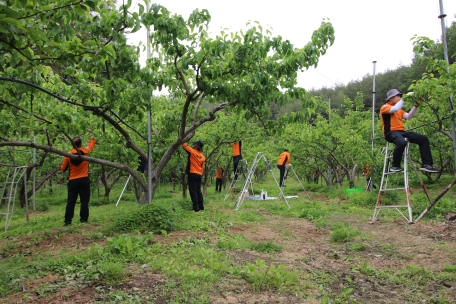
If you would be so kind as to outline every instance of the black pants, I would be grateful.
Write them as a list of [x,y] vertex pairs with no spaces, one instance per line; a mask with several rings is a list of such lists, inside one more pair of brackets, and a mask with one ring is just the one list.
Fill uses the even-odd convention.
[[[233,166],[234,166],[233,170],[235,170],[232,172],[236,173],[236,171],[238,167],[239,163],[242,159],[242,155],[237,155],[239,156],[233,156]],[[239,174],[239,171],[238,174],[235,174],[234,178],[236,180]]]
[[285,167],[286,169],[285,165],[277,165],[277,167],[280,171],[280,181],[279,186],[282,187],[282,185],[285,173]]
[[68,196],[66,209],[65,216],[65,223],[71,224],[74,215],[74,211],[76,202],[79,194],[81,204],[80,211],[80,222],[88,222],[89,212],[90,188],[90,181],[89,177],[84,177],[76,179],[69,180],[68,185]]
[[204,210],[203,200],[203,196],[201,190],[202,176],[198,174],[194,173],[189,173],[188,176],[188,185],[191,199],[193,203],[193,209],[196,213],[197,212],[201,210]]
[[216,178],[216,193],[217,191],[221,192],[222,188],[222,179],[218,178]]
[[411,143],[418,144],[423,165],[433,165],[433,161],[431,152],[430,145],[428,138],[424,135],[412,132],[400,131],[395,130],[388,133],[385,138],[388,142],[396,144],[393,153],[393,158],[392,167],[400,167],[402,156],[405,149],[407,143],[404,138],[408,138]]

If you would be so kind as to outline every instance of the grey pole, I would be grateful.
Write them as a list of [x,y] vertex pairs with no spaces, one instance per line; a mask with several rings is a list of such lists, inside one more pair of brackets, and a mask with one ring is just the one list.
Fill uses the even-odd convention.
[[[373,61],[373,92],[372,111],[372,151],[374,148],[374,142],[375,124],[375,101],[376,89],[375,85],[376,85],[375,79],[376,73],[376,62],[378,61]],[[371,187],[371,192],[373,192],[373,184]],[[373,179],[373,174],[371,174],[371,179]]]
[[[33,190],[32,188],[33,196],[33,211],[35,211],[35,191],[36,173],[36,169],[34,166],[33,171]],[[33,164],[35,164],[36,160],[36,150],[34,147],[33,152]],[[36,136],[34,136],[34,144],[36,144]]]
[[[444,58],[447,64],[449,65],[448,51],[446,34],[446,30],[444,18],[447,16],[444,12],[442,0],[439,0],[440,10],[440,16],[437,17],[441,19],[442,35],[442,42],[444,49]],[[456,139],[455,124],[454,119],[451,119],[452,134],[453,148],[455,167],[456,169]],[[451,92],[449,99],[449,103],[450,111],[453,111],[453,105],[452,96],[453,94]]]
[[[148,135],[147,139],[148,143],[148,203],[151,203],[152,199],[152,180],[151,159],[151,98],[150,96],[148,106],[149,104],[148,115]],[[149,38],[150,32],[148,27],[147,32],[147,59],[149,59],[150,55],[150,45],[149,47],[150,40],[150,36]],[[147,12],[149,12],[150,6],[149,1],[146,1]]]
[[376,61],[373,61],[373,96],[372,115],[372,149],[374,149],[374,135],[375,129],[374,131],[375,123],[375,98],[376,90],[375,86],[376,66]]
[[[329,172],[330,186],[330,193],[332,193],[332,164],[331,157],[330,160]],[[331,110],[331,99],[329,96],[329,110]],[[330,111],[328,117],[329,123],[330,125]],[[331,139],[330,141],[330,146],[331,144]]]

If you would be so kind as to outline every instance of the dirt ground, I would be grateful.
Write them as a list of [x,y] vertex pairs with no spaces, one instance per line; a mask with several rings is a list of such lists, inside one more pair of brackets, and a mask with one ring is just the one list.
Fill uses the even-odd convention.
[[[328,289],[337,295],[343,291],[343,286],[351,286],[352,290],[351,296],[361,303],[414,303],[404,295],[413,294],[413,290],[404,290],[400,284],[388,284],[384,282],[353,271],[353,267],[364,261],[377,270],[402,269],[408,265],[422,266],[437,271],[456,262],[456,221],[447,221],[433,224],[421,223],[410,225],[403,221],[379,221],[372,225],[366,220],[355,216],[337,219],[360,229],[363,233],[354,240],[367,246],[361,251],[352,252],[348,244],[336,244],[329,241],[330,235],[328,231],[317,228],[312,222],[302,219],[273,215],[261,208],[256,210],[265,220],[246,225],[234,225],[228,228],[230,234],[242,234],[255,243],[270,241],[285,248],[274,256],[272,261],[276,265],[285,264],[287,268],[303,270],[301,280],[318,281],[321,276],[329,279]],[[24,292],[0,298],[0,303],[87,303],[107,301],[108,288],[74,284],[63,288],[58,287],[59,277],[51,274],[43,278],[22,282],[24,291],[32,291],[44,283],[56,286],[53,292],[43,295],[33,292],[26,293],[29,299],[24,299]],[[254,291],[244,280],[227,285],[221,284],[212,286],[211,302],[225,304],[234,303],[320,303],[320,300],[310,299],[302,302],[297,295],[291,292],[278,293],[273,290]],[[130,264],[132,274],[127,283],[109,290],[111,292],[116,289],[138,294],[151,303],[167,303],[170,297],[162,296],[163,287],[171,279],[166,279],[164,275]],[[63,235],[57,239],[53,238],[45,239],[33,245],[24,245],[8,253],[14,255],[16,250],[41,250],[55,253],[65,248],[75,253],[95,242],[104,247],[106,239],[92,240],[77,233]],[[254,263],[257,258],[269,260],[269,255],[250,250],[235,250],[226,252],[235,262],[241,264]],[[456,285],[450,282],[430,282],[422,289],[437,294],[444,292],[451,303],[456,303]],[[192,231],[177,231],[164,236],[155,236],[158,243],[169,244],[192,237],[200,237],[199,233]],[[318,291],[314,286],[307,290],[308,295],[316,295]],[[213,242],[217,242],[217,234],[205,233]],[[30,239],[24,238],[22,245]],[[58,234],[59,230],[52,233]]]

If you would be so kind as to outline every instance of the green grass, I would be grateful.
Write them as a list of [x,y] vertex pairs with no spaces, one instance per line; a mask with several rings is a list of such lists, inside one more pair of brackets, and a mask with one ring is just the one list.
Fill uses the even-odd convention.
[[[319,199],[308,200],[304,194],[297,199],[289,199],[290,210],[284,200],[260,201],[245,201],[238,212],[233,211],[235,195],[224,201],[224,193],[216,194],[213,186],[209,187],[204,212],[192,213],[190,198],[182,199],[182,193],[172,194],[172,185],[162,185],[161,192],[155,194],[154,205],[139,206],[133,193],[127,190],[118,205],[114,206],[125,183],[119,182],[112,191],[109,201],[103,197],[91,196],[90,225],[79,225],[78,220],[79,205],[76,206],[74,224],[70,227],[62,227],[66,200],[66,187],[55,186],[52,193],[38,193],[37,208],[43,211],[31,215],[29,227],[19,207],[8,231],[1,234],[0,254],[3,258],[0,264],[0,296],[18,292],[18,281],[33,278],[39,278],[51,274],[76,278],[97,287],[104,286],[117,287],[105,292],[106,301],[148,302],[143,295],[119,288],[136,272],[146,268],[167,278],[160,295],[170,303],[211,303],[210,293],[215,289],[222,290],[230,288],[290,295],[299,294],[297,302],[312,298],[333,303],[349,303],[353,293],[346,282],[336,291],[331,290],[331,282],[339,279],[327,269],[311,273],[298,265],[289,266],[280,262],[275,262],[269,257],[283,257],[284,248],[293,250],[287,242],[302,242],[300,234],[283,223],[286,219],[297,225],[301,222],[312,222],[323,236],[318,239],[331,247],[331,252],[353,251],[356,256],[349,252],[340,258],[339,262],[350,263],[352,272],[358,272],[376,280],[417,290],[417,298],[410,298],[409,302],[430,301],[423,288],[426,279],[434,283],[455,281],[456,267],[450,264],[439,271],[412,265],[396,269],[378,269],[360,261],[370,248],[362,242],[366,236],[352,221],[369,221],[378,194],[366,193],[354,194],[344,201],[337,199],[345,195],[346,183],[341,187],[333,186],[333,194],[327,186],[303,183],[307,191],[319,191]],[[99,241],[103,246],[91,245],[89,249],[80,250],[76,253],[65,247],[53,256],[46,249],[38,246],[43,241],[50,243],[72,234],[81,234],[90,241]],[[425,220],[441,219],[447,212],[454,211],[454,193],[444,199]],[[266,190],[269,196],[278,196],[278,190],[272,178],[268,175],[259,183],[254,183],[255,193]],[[276,231],[272,240],[257,242],[251,237],[260,226]],[[397,244],[380,244],[380,253],[386,258],[396,255]],[[327,255],[312,249],[305,259],[297,259],[309,265]],[[285,195],[294,195],[303,190],[297,182],[289,179]],[[419,192],[412,196],[417,212],[426,204],[426,198]],[[401,219],[399,215],[389,211],[384,218],[390,220]],[[40,292],[50,294],[49,286],[42,286]],[[307,288],[313,288],[312,293],[307,293]],[[443,185],[437,182],[437,188]],[[396,199],[392,194],[390,200]]]

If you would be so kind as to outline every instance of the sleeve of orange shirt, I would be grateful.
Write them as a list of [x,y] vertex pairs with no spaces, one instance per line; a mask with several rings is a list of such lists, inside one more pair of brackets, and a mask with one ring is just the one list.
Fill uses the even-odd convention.
[[189,146],[185,143],[181,145],[183,146],[182,147],[188,152],[192,154],[195,154],[195,150]]
[[86,146],[86,147],[82,149],[85,154],[89,152],[93,151],[96,141],[94,139],[90,139],[88,146]]
[[66,169],[66,168],[69,164],[69,158],[65,157],[64,158],[62,162],[61,167],[62,168],[60,168],[63,173]]

